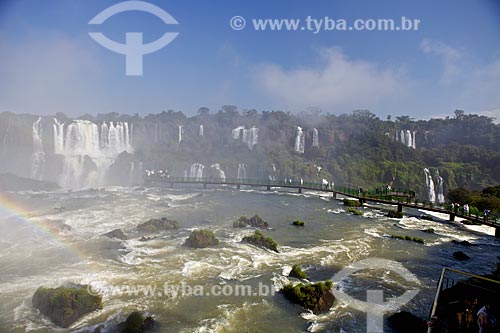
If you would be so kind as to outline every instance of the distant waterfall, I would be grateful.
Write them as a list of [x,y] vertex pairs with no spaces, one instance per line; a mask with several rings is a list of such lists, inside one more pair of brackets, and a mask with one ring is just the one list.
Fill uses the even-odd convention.
[[434,203],[435,201],[436,203],[436,197],[434,181],[433,181],[432,177],[428,168],[424,168],[424,170],[426,181],[426,185],[429,201]]
[[315,147],[319,147],[319,138],[318,131],[315,127],[313,130],[313,141],[312,146]]
[[178,143],[180,144],[183,138],[182,136],[183,132],[183,127],[184,126],[180,125],[178,127]]
[[305,151],[305,139],[303,131],[301,127],[297,127],[297,133],[296,135],[294,148],[295,152],[301,153],[302,155]]
[[199,127],[199,136],[203,137],[204,135],[204,127],[205,126],[201,125]]
[[440,176],[439,171],[440,170],[436,170],[437,186],[437,199],[438,203],[444,203],[445,201],[444,192],[444,188],[443,184],[444,182],[442,177]]
[[54,145],[55,153],[64,156],[63,171],[59,181],[61,186],[68,188],[78,188],[92,186],[100,186],[104,184],[106,173],[109,167],[117,156],[124,151],[131,152],[130,139],[128,123],[124,122],[108,123],[103,122],[100,126],[92,122],[85,120],[75,120],[66,127],[55,119],[54,127]]
[[191,165],[189,175],[190,178],[195,178],[196,180],[200,180],[204,177],[203,176],[204,165],[199,163],[195,163]]
[[239,126],[232,130],[232,136],[234,140],[240,140],[247,145],[250,150],[253,150],[253,148],[258,142],[258,138],[259,130],[257,127],[253,126],[249,129],[247,129],[243,126]]
[[396,135],[396,140],[402,143],[406,146],[410,148],[416,149],[416,133],[415,131],[405,130],[400,130],[399,135]]
[[159,124],[155,123],[154,132],[154,142],[157,143],[158,143],[158,125]]
[[224,181],[226,180],[226,176],[224,171],[222,170],[220,164],[218,163],[214,163],[216,164],[211,165],[211,169],[212,168],[216,169],[219,173],[219,177],[220,177],[222,181]]
[[242,163],[239,163],[238,166],[237,176],[238,180],[243,180],[247,179],[247,175],[246,164]]
[[32,132],[34,151],[33,149],[32,159],[31,178],[40,180],[42,177],[43,168],[45,163],[45,154],[43,148],[42,135],[41,117],[39,117],[38,120],[33,123],[32,128]]

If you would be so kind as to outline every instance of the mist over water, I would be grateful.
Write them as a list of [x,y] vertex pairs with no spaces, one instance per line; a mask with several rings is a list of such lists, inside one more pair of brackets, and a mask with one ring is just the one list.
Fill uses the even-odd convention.
[[[422,317],[427,318],[441,267],[448,266],[480,274],[490,272],[500,245],[500,241],[486,234],[469,231],[458,225],[406,217],[400,220],[386,218],[381,210],[363,207],[364,217],[347,214],[342,203],[320,195],[257,191],[247,188],[240,191],[231,188],[202,190],[198,187],[177,189],[108,187],[100,190],[10,193],[14,198],[33,210],[29,214],[36,224],[58,226],[57,236],[42,232],[40,228],[11,216],[2,216],[0,227],[0,294],[0,328],[6,332],[53,332],[55,327],[31,308],[31,296],[40,285],[54,287],[67,283],[87,283],[104,292],[104,309],[86,316],[64,332],[105,323],[106,327],[125,318],[132,310],[144,310],[154,315],[162,325],[162,332],[360,332],[366,327],[366,315],[336,302],[329,313],[314,315],[290,303],[281,296],[183,296],[177,297],[116,295],[111,292],[114,287],[137,285],[175,286],[180,284],[210,286],[245,284],[257,289],[259,285],[273,286],[278,289],[289,280],[287,274],[293,264],[302,264],[312,281],[329,279],[343,267],[361,259],[377,257],[398,261],[417,276],[421,283],[410,283],[389,270],[361,271],[341,283],[342,290],[362,300],[366,298],[366,288],[383,288],[386,297],[396,297],[407,289],[421,289],[420,293],[404,308]],[[281,244],[279,254],[239,242],[254,230],[233,228],[232,223],[241,215],[251,216],[256,213],[269,222],[271,229],[263,232]],[[153,217],[166,217],[179,220],[181,229],[151,235],[154,239],[139,242],[141,235],[134,229],[137,225]],[[214,231],[221,242],[216,248],[188,249],[181,245],[194,228],[204,228]],[[469,241],[478,245],[464,250],[474,259],[458,263],[452,257],[452,252],[464,249],[449,243],[452,239]],[[388,238],[389,233],[425,238],[425,245]],[[130,239],[125,241],[107,238],[101,235],[120,227]],[[290,225],[295,218],[305,221],[306,227],[298,228]],[[435,235],[420,231],[431,227],[435,229]]]

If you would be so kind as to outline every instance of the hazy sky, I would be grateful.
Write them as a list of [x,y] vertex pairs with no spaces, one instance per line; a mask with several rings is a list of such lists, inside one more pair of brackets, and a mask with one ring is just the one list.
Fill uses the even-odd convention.
[[[408,115],[418,118],[452,114],[455,109],[500,117],[500,3],[496,0],[421,0],[415,1],[389,0],[331,0],[323,1],[263,0],[239,1],[149,0],[173,16],[180,24],[167,25],[154,15],[138,11],[123,12],[110,18],[100,26],[91,26],[87,23],[102,10],[121,1],[106,0],[0,0],[0,110],[21,113],[51,114],[62,112],[72,116],[110,112],[147,114],[172,109],[194,114],[200,106],[209,106],[214,112],[226,103],[236,105],[241,109],[300,111],[310,106],[340,114],[356,109],[368,109],[382,117],[389,115]],[[251,19],[302,19],[303,23],[308,16],[317,19],[345,19],[350,23],[356,19],[394,19],[399,23],[401,16],[421,20],[418,31],[323,31],[255,31]],[[179,32],[178,37],[163,49],[143,57],[143,76],[125,76],[125,56],[102,47],[88,35],[93,31],[103,32],[110,39],[123,44],[126,32],[143,32],[145,42],[154,41],[166,32]],[[248,22],[244,29],[237,31],[230,28],[230,19],[238,14]]]

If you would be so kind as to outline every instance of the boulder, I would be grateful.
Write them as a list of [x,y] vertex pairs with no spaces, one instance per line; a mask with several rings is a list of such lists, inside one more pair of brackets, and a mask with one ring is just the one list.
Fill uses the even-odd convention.
[[461,241],[456,240],[452,240],[451,242],[458,245],[464,246],[466,247],[475,246],[475,245],[465,240]]
[[137,230],[141,232],[151,233],[155,233],[160,232],[166,230],[178,229],[179,228],[179,224],[177,221],[168,219],[164,217],[160,219],[151,219],[137,226]]
[[260,247],[266,248],[275,252],[279,252],[278,249],[278,245],[273,239],[269,237],[265,237],[263,233],[257,230],[256,230],[253,235],[243,237],[242,242],[246,242]]
[[49,288],[39,287],[33,296],[32,301],[33,307],[39,310],[41,314],[49,318],[55,324],[60,327],[67,328],[81,317],[89,313],[103,308],[101,296],[89,293],[87,285],[78,285],[69,287]]
[[304,226],[305,224],[305,222],[300,220],[294,220],[292,223],[292,225],[297,226]]
[[114,238],[122,240],[126,240],[128,239],[126,235],[125,235],[121,229],[115,229],[107,233],[103,234],[103,236],[111,238]]
[[287,299],[294,303],[298,304],[307,309],[311,310],[315,314],[328,311],[332,306],[335,298],[331,291],[332,285],[332,281],[325,281],[312,284],[304,284],[300,283],[296,285],[289,284],[284,286],[282,292]]
[[453,256],[456,260],[463,261],[470,259],[470,257],[468,255],[461,251],[457,251],[453,253]]
[[196,230],[192,231],[188,238],[186,240],[184,244],[186,246],[194,248],[203,248],[211,246],[215,246],[219,244],[219,241],[213,232],[205,229]]
[[257,214],[256,213],[253,217],[249,218],[245,217],[247,216],[242,216],[232,224],[234,227],[238,227],[240,228],[250,226],[256,228],[269,228],[269,223],[265,221]]
[[301,279],[306,279],[308,278],[307,275],[302,269],[299,265],[293,265],[292,269],[289,274],[289,277],[293,277]]

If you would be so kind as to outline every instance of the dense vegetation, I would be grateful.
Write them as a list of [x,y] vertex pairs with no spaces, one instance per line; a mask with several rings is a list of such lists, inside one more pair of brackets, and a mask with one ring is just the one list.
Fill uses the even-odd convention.
[[448,193],[448,200],[453,203],[458,203],[461,207],[458,209],[463,209],[463,204],[467,204],[471,207],[469,209],[471,213],[475,215],[476,211],[483,212],[487,209],[491,211],[492,213],[497,215],[500,214],[500,185],[485,188],[481,191],[472,191],[462,187],[451,190]]

